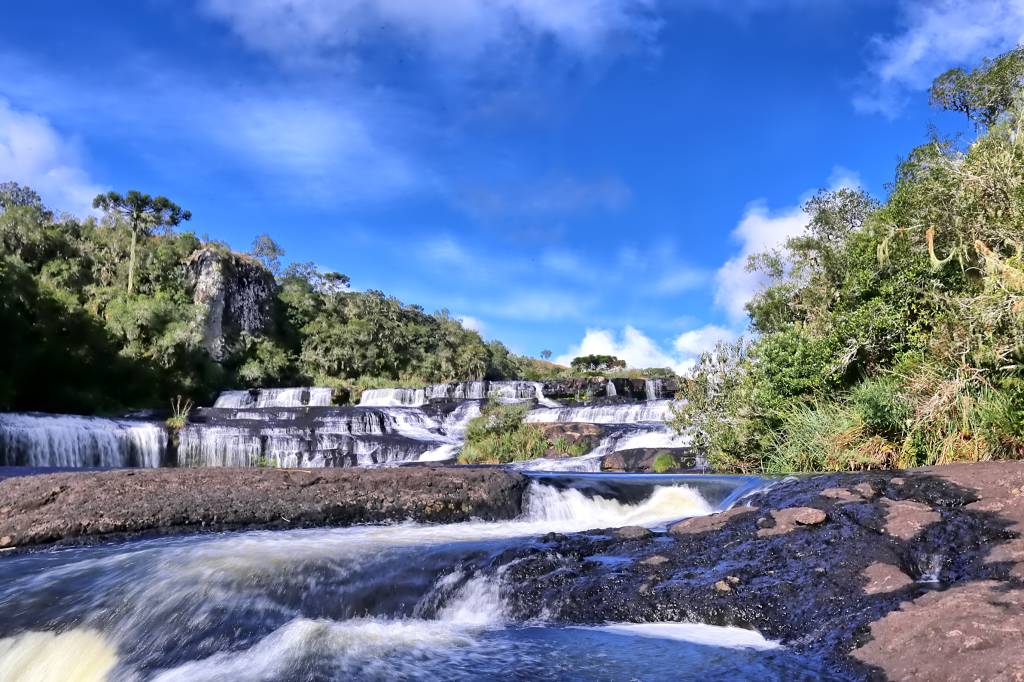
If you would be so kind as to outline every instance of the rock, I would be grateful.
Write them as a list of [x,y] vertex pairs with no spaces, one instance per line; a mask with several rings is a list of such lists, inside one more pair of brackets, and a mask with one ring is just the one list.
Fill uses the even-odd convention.
[[636,448],[615,452],[606,456],[601,459],[601,471],[608,471],[648,473],[656,473],[654,464],[659,455],[666,453],[671,456],[676,465],[671,470],[684,470],[697,468],[697,452],[691,448]]
[[871,640],[852,652],[854,658],[879,670],[889,679],[950,680],[1024,680],[1024,648],[1020,645],[1024,634],[1024,590],[1006,587],[994,581],[981,581],[959,586],[940,592],[930,592],[871,624],[870,628]]
[[725,580],[720,580],[713,584],[714,591],[721,593],[728,593],[733,591],[732,586]]
[[720,529],[736,517],[756,511],[756,509],[748,507],[735,507],[726,511],[705,516],[693,517],[679,522],[670,527],[668,531],[670,535],[680,536],[713,531]]
[[863,500],[862,496],[853,490],[845,488],[828,488],[819,492],[820,496],[836,501],[840,503],[858,502]]
[[856,491],[863,499],[870,499],[876,496],[877,494],[873,486],[869,483],[865,481],[857,484],[853,486],[852,490]]
[[641,565],[654,566],[660,566],[665,564],[669,562],[669,558],[663,555],[657,554],[648,557],[640,561]]
[[883,503],[886,509],[885,532],[902,540],[910,540],[927,526],[940,520],[940,515],[925,504],[918,502],[904,500],[896,501],[884,498]]
[[895,565],[879,562],[875,562],[865,568],[861,575],[869,582],[864,589],[865,594],[871,595],[896,591],[913,584],[913,580]]
[[188,284],[194,303],[203,309],[202,332],[203,346],[212,358],[219,361],[227,359],[243,332],[257,334],[264,332],[270,328],[275,285],[273,274],[255,260],[243,255],[207,247],[193,253],[186,262]]
[[7,535],[0,537],[0,547],[6,547],[13,544],[13,540],[11,536]]
[[[547,440],[553,444],[561,438],[572,446],[582,442],[588,450],[596,446],[605,433],[605,429],[600,424],[573,422],[552,422],[548,423],[537,423],[533,425],[541,430]],[[556,457],[567,456],[566,453],[559,453],[552,451]]]
[[613,533],[614,537],[621,539],[638,539],[647,538],[653,536],[654,534],[650,529],[640,526],[627,526],[616,529]]
[[[383,469],[326,468],[315,471],[305,470],[208,468],[60,473],[4,479],[0,484],[0,504],[14,510],[0,520],[0,535],[18,547],[105,534],[258,527],[281,528],[346,525],[411,520],[426,522],[455,522],[473,519],[500,520],[518,516],[528,479],[516,472],[492,467],[452,467],[426,466]],[[50,489],[60,488],[61,494],[43,506],[38,503]]]
[[792,507],[786,509],[771,511],[775,524],[771,527],[763,527],[758,530],[758,537],[769,537],[790,532],[799,526],[814,526],[824,523],[829,516],[822,510],[810,507]]

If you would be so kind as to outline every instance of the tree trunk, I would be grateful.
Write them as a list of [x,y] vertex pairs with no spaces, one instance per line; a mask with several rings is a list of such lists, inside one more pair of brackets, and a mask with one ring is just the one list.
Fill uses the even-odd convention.
[[136,257],[136,250],[137,230],[133,228],[132,231],[132,235],[130,251],[130,255],[127,292],[131,294],[133,290],[135,261]]

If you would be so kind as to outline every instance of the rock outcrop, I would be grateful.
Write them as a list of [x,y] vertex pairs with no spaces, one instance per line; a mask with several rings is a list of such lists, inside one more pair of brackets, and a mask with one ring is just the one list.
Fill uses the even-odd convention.
[[163,469],[51,474],[11,478],[0,481],[0,549],[126,533],[243,528],[290,528],[413,520],[423,522],[457,522],[477,518],[496,521],[519,515],[527,479],[518,473],[495,468],[473,467],[408,467],[387,469],[332,469],[310,470],[261,469]]
[[606,456],[601,459],[601,470],[614,472],[659,473],[655,467],[655,463],[659,456],[665,454],[675,463],[667,471],[676,472],[690,470],[699,468],[697,451],[691,448],[634,448],[615,452]]
[[243,332],[255,334],[266,332],[271,326],[275,282],[272,274],[259,263],[246,256],[207,247],[192,254],[186,262],[189,286],[195,303],[203,309],[202,326],[203,345],[212,358],[219,361],[225,359]]

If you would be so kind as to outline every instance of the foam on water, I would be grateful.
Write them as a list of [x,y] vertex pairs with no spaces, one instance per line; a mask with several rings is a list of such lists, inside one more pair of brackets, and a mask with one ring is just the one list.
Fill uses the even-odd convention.
[[77,628],[62,633],[44,632],[37,631],[24,633],[13,637],[0,639],[0,679],[23,682],[105,682],[117,664],[118,659],[115,647],[99,632],[88,628]]
[[578,422],[608,424],[631,424],[639,422],[664,422],[670,414],[670,400],[652,400],[647,402],[600,405],[589,405],[585,406],[540,408],[532,410],[526,416],[527,422]]
[[314,406],[331,406],[333,392],[331,388],[323,387],[295,387],[293,388],[272,388],[245,390],[223,391],[215,401],[214,407],[221,408],[272,408]]

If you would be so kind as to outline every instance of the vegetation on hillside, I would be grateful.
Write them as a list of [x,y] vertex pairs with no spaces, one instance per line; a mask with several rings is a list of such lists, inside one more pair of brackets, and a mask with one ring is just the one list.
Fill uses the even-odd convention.
[[275,290],[272,319],[264,334],[244,334],[218,363],[202,347],[202,309],[192,301],[186,263],[191,255],[208,246],[227,252],[227,247],[173,228],[191,215],[167,199],[135,193],[100,195],[95,205],[105,213],[101,219],[54,215],[32,189],[5,182],[0,185],[0,319],[5,351],[0,358],[0,409],[13,409],[94,413],[141,407],[162,407],[179,394],[203,404],[222,388],[312,383],[341,387],[512,377],[520,375],[522,361],[498,341],[487,342],[443,311],[432,314],[377,291],[352,292],[344,274],[322,272],[311,264],[294,263],[282,268],[283,251],[266,235],[257,238],[249,261],[262,263],[272,273]]
[[1024,88],[1024,52],[1016,50],[967,73],[956,69],[940,76],[932,90],[932,103],[965,114],[979,126],[976,138],[966,143],[934,136],[900,163],[887,198],[881,203],[859,190],[821,191],[806,204],[809,227],[779,250],[752,257],[750,267],[763,273],[770,283],[749,305],[751,339],[718,346],[703,356],[676,409],[674,426],[691,432],[715,469],[772,472],[897,467],[1024,456]]

